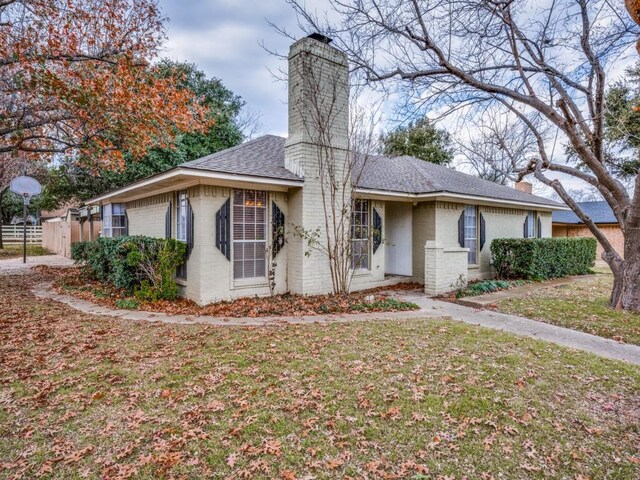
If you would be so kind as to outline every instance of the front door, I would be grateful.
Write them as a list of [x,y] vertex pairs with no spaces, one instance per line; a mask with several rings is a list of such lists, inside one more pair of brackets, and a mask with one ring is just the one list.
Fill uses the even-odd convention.
[[386,265],[385,273],[399,275],[408,276],[412,275],[412,203],[387,202],[385,209],[385,218],[386,222],[385,235],[385,243]]

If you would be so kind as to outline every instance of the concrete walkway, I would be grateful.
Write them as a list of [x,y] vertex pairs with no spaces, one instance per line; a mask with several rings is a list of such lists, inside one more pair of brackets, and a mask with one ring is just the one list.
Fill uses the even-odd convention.
[[589,352],[607,358],[625,361],[640,366],[640,347],[618,342],[593,335],[521,317],[499,313],[488,310],[480,310],[431,298],[420,292],[393,292],[394,296],[401,300],[413,302],[420,306],[420,311],[334,315],[321,315],[294,317],[246,317],[242,318],[201,316],[173,315],[163,313],[123,310],[116,310],[67,295],[59,294],[53,291],[50,283],[41,283],[34,287],[33,292],[37,297],[58,301],[85,313],[108,316],[127,320],[171,323],[178,324],[204,324],[220,326],[260,326],[290,323],[295,324],[324,323],[380,320],[389,319],[432,318],[450,319],[531,338],[548,341],[559,345]]
[[585,351],[607,358],[626,361],[640,366],[640,346],[620,343],[616,341],[522,317],[474,308],[434,299],[420,293],[415,293],[405,293],[398,295],[399,299],[413,302],[419,305],[425,316],[434,317],[446,317],[454,320],[537,339],[544,340],[560,345]]
[[332,323],[337,322],[419,318],[426,318],[423,310],[353,314],[329,315],[291,316],[263,317],[233,317],[193,316],[180,314],[172,315],[164,313],[133,310],[126,310],[114,309],[71,296],[57,293],[52,289],[51,283],[47,282],[36,285],[32,290],[36,297],[61,302],[75,309],[89,314],[109,316],[126,320],[169,323],[178,324],[203,324],[219,326],[258,326],[284,324]]
[[21,274],[28,273],[32,267],[39,265],[44,265],[54,267],[66,267],[73,266],[74,262],[72,260],[60,255],[43,255],[41,256],[28,256],[26,265],[25,263],[24,265],[22,256],[16,258],[4,259],[0,260],[0,274]]

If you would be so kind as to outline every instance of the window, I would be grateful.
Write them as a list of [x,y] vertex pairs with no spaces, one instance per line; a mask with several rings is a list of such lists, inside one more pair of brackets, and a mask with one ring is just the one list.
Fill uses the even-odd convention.
[[103,206],[103,213],[102,236],[105,237],[117,237],[125,235],[127,230],[126,219],[126,210],[124,204],[108,204]]
[[253,190],[233,190],[233,247],[234,269],[234,279],[240,279],[262,277],[266,277],[266,226],[267,222],[266,207],[266,192]]
[[[183,190],[177,193],[176,210],[176,240],[177,240],[187,243],[187,217],[188,213],[187,202],[187,192]],[[187,262],[185,257],[185,261],[176,268],[176,277],[186,280],[187,278]]]
[[536,238],[536,211],[529,211],[526,220],[525,234],[524,237],[527,238]]
[[351,238],[352,246],[351,265],[354,270],[359,269],[369,269],[369,238],[370,229],[369,204],[368,200],[354,200],[351,216]]
[[464,213],[464,247],[469,248],[468,257],[468,263],[475,266],[478,262],[477,255],[478,248],[477,247],[478,236],[477,219],[477,206],[466,206]]
[[176,212],[176,239],[183,242],[187,242],[187,195],[186,191],[181,191],[177,193]]

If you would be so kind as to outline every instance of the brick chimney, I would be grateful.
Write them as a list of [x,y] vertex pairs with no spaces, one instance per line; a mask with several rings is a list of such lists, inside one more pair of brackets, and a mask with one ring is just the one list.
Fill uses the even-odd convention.
[[[321,242],[325,237],[325,213],[321,191],[320,160],[335,157],[334,174],[338,178],[345,173],[344,160],[348,154],[349,92],[349,73],[347,56],[341,51],[329,45],[332,39],[319,34],[313,34],[295,42],[290,48],[288,60],[288,137],[285,148],[285,167],[294,173],[304,177],[304,187],[289,189],[289,220],[293,227],[301,227],[308,232],[319,231]],[[322,253],[310,250],[307,242],[298,235],[289,235],[288,248],[288,286],[293,293],[310,294],[331,292],[332,286],[328,260]],[[344,202],[350,204],[350,198],[345,198]]]
[[520,181],[515,183],[514,188],[522,192],[531,194],[532,192],[532,184],[529,182],[524,181]]

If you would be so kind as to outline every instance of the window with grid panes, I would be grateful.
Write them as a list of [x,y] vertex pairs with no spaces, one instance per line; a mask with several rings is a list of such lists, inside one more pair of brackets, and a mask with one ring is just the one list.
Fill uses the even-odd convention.
[[465,217],[464,226],[464,232],[465,248],[469,248],[468,257],[468,263],[472,265],[477,264],[478,238],[477,206],[466,206],[464,213]]
[[233,259],[234,279],[240,279],[266,277],[266,255],[267,207],[267,196],[266,191],[248,190],[233,190]]
[[370,221],[369,200],[355,200],[353,204],[351,215],[351,238],[352,246],[351,265],[353,269],[369,269],[369,253],[370,247],[369,243],[370,235]]
[[103,221],[102,236],[107,238],[112,237],[117,237],[125,235],[126,231],[126,215],[125,204],[106,204],[103,208]]

